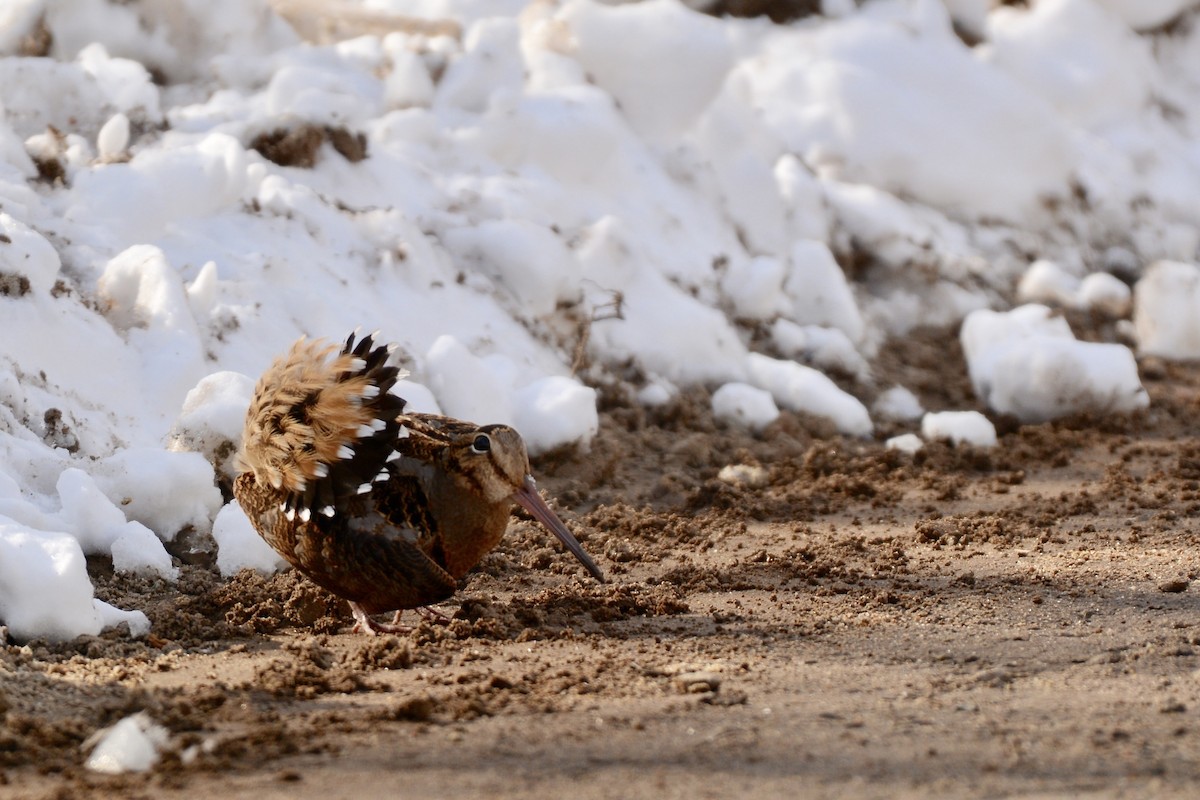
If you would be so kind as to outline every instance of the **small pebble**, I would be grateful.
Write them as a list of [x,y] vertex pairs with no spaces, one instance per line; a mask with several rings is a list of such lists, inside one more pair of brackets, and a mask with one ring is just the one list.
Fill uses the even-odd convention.
[[1179,593],[1184,592],[1189,588],[1190,581],[1183,578],[1177,578],[1164,581],[1158,585],[1159,592],[1168,593]]
[[680,692],[685,693],[715,692],[719,690],[721,682],[720,676],[712,672],[702,672],[698,671],[682,673],[674,677],[673,683]]
[[741,464],[724,466],[718,473],[718,479],[728,484],[750,488],[759,488],[766,485],[768,477],[767,470],[760,466]]
[[745,692],[737,690],[710,694],[700,699],[701,703],[714,706],[726,706],[741,705],[747,703],[748,697]]

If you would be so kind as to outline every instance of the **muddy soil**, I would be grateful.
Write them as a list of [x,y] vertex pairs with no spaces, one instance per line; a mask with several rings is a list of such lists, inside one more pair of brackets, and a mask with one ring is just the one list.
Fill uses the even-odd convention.
[[[905,426],[883,425],[877,442],[842,439],[816,421],[786,414],[759,436],[716,424],[700,391],[655,411],[639,408],[616,389],[604,392],[602,432],[589,453],[558,453],[535,464],[545,492],[611,578],[599,586],[532,519],[516,516],[503,543],[429,621],[411,612],[412,634],[372,639],[352,632],[346,605],[290,573],[266,578],[248,571],[226,580],[205,564],[185,565],[179,584],[115,575],[102,560],[90,564],[99,597],[149,613],[153,633],[133,641],[122,629],[64,644],[12,643],[0,650],[0,797],[58,798],[239,796],[305,798],[382,796],[532,798],[671,797],[1196,797],[1200,781],[1200,438],[1196,436],[1200,367],[1146,361],[1141,368],[1154,405],[1135,417],[1081,417],[1033,427],[997,418],[1001,444],[989,452],[934,443],[913,457],[886,451],[881,442]],[[880,387],[902,379],[933,410],[974,404],[952,331],[919,331],[884,351],[875,364]],[[84,769],[85,742],[95,731],[142,710],[171,734],[163,759],[150,773],[107,777]]]

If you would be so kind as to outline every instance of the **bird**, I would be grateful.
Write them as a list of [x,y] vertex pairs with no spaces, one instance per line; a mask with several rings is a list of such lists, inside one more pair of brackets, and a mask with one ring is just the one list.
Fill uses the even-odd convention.
[[[300,338],[265,371],[257,383],[246,414],[239,457],[242,470],[233,483],[233,494],[255,530],[277,553],[311,581],[349,602],[356,628],[368,634],[409,632],[399,622],[404,609],[422,609],[452,597],[461,578],[501,541],[516,503],[552,532],[598,582],[605,582],[604,574],[539,493],[521,434],[506,424],[477,424],[441,415],[405,412],[406,401],[392,391],[398,379],[408,375],[390,362],[395,347],[377,344],[377,332],[358,339],[355,331],[340,348],[322,339]],[[371,620],[371,616],[394,611],[391,624]]]

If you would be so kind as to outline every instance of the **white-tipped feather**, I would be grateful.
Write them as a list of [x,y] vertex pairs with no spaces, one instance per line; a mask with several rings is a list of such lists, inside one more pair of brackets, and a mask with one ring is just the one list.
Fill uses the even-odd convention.
[[368,482],[360,484],[357,488],[357,494],[364,494],[368,493],[373,489],[372,484]]
[[337,458],[344,460],[352,459],[355,454],[354,449],[346,445],[341,445],[337,452]]
[[294,521],[296,514],[295,509],[289,508],[285,510],[285,516],[288,521]]
[[361,372],[366,369],[367,363],[363,358],[355,358],[351,359],[349,366],[350,371],[355,372]]
[[402,454],[398,451],[394,450],[389,453],[385,460],[388,462],[393,462],[399,459]]
[[410,432],[407,427],[401,426],[397,432],[397,438],[401,439],[410,437]]
[[356,436],[359,438],[368,438],[374,435],[376,430],[372,425],[366,424],[361,424],[356,430]]
[[388,480],[390,478],[390,474],[387,470],[383,470],[378,473],[374,479],[374,482],[380,482]]
[[308,507],[304,507],[300,509],[299,514],[300,519],[304,522],[309,522],[311,518],[311,511]]
[[331,505],[327,505],[320,508],[320,513],[327,517],[332,518],[335,514],[335,508]]
[[363,388],[360,395],[365,399],[369,399],[377,397],[380,392],[378,385],[368,383]]
[[329,466],[323,463],[319,463],[313,468],[314,475],[318,478],[324,478],[329,476]]
[[279,472],[274,472],[269,476],[269,480],[273,488],[278,489],[282,488],[282,476]]
[[388,423],[384,420],[377,417],[372,419],[369,423],[373,431],[378,432],[384,430]]

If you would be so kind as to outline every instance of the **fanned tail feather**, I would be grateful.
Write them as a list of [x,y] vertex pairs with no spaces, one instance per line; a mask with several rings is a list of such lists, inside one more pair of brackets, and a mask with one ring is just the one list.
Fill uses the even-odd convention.
[[388,362],[393,348],[375,345],[375,334],[357,341],[353,332],[337,355],[330,358],[337,346],[301,339],[263,375],[256,387],[246,420],[241,457],[246,469],[253,472],[257,482],[281,491],[283,511],[290,517],[334,516],[347,499],[368,490],[385,470],[386,460],[400,431],[399,417],[406,402],[389,391],[405,373]]

